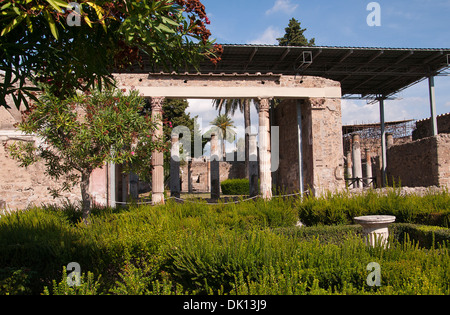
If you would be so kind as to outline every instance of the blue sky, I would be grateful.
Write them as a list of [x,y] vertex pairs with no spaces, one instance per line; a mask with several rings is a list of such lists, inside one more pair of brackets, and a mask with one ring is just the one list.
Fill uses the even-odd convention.
[[[276,38],[284,36],[284,29],[293,17],[301,22],[303,28],[307,28],[305,34],[307,38],[315,37],[317,46],[347,46],[413,48],[450,48],[450,0],[391,0],[377,1],[381,8],[381,27],[371,27],[367,26],[367,16],[371,13],[366,9],[371,0],[342,0],[338,1],[324,0],[224,0],[202,0],[211,21],[210,29],[219,44],[277,44]],[[428,88],[428,83],[425,81],[399,94],[400,100],[386,102],[386,120],[422,119],[430,116]],[[363,101],[342,101],[343,124],[379,122],[379,113],[378,104],[370,105]],[[442,114],[450,112],[450,77],[436,77],[437,113]],[[203,119],[203,128],[218,114],[211,108],[211,101],[191,101],[190,113],[194,115],[200,114]],[[242,126],[242,118],[239,114],[234,117],[236,125]],[[256,111],[252,116],[252,124],[257,125]]]

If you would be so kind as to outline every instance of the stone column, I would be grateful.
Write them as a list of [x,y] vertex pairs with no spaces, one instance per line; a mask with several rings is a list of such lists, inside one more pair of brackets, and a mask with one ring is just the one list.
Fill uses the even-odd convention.
[[[353,137],[353,148],[352,152],[353,168],[353,178],[357,178],[362,179],[363,175],[362,174],[361,150],[360,141],[360,137],[358,134],[354,134]],[[362,183],[358,181],[355,185],[354,187],[357,188],[362,187]]]
[[134,200],[138,200],[139,196],[139,179],[138,175],[134,174],[135,173],[130,173],[129,176],[129,191],[130,197]]
[[386,136],[387,148],[389,148],[393,146],[394,145],[394,141],[393,134],[389,133],[387,133]]
[[[164,196],[164,157],[163,152],[155,151],[152,154],[152,204],[156,205],[165,203]],[[153,135],[153,141],[157,141],[162,140],[163,137],[162,108],[164,100],[164,97],[155,97],[151,99],[152,116],[152,120],[156,123],[157,127]]]
[[259,111],[259,155],[260,163],[259,161],[260,179],[260,193],[264,199],[268,200],[272,199],[272,186],[271,163],[270,138],[270,119],[269,115],[270,105],[270,98],[260,98]]
[[369,187],[371,186],[371,179],[373,175],[372,174],[372,164],[370,151],[369,149],[365,149],[366,161],[366,176],[365,174],[366,180],[366,186]]
[[180,155],[179,136],[174,134],[173,133],[171,140],[172,144],[171,149],[170,175],[170,183],[171,197],[181,198],[180,197]]
[[[353,174],[352,169],[353,165],[352,164],[352,153],[350,150],[347,154],[347,178],[349,179],[353,178]],[[351,182],[351,180],[348,180],[348,184],[352,183]],[[353,184],[352,187],[350,188],[353,188]]]
[[258,154],[257,149],[258,151],[257,145],[256,134],[250,134],[249,137],[249,156],[248,169],[249,173],[248,173],[250,184],[250,197],[254,197],[258,195]]
[[211,173],[210,175],[211,199],[218,200],[220,197],[220,166],[219,162],[221,158],[220,155],[219,143],[217,135],[213,133],[211,136],[211,148],[210,169]]

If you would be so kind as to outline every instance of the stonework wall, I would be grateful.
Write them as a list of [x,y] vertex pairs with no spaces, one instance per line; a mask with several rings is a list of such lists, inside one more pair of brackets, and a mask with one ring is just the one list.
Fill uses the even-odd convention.
[[439,186],[444,187],[446,186],[450,188],[450,134],[440,134],[437,139],[438,157],[439,175],[438,173],[439,179]]
[[42,163],[36,163],[26,168],[20,167],[19,163],[9,158],[3,145],[8,140],[21,138],[30,141],[35,141],[34,137],[22,137],[6,135],[0,131],[0,199],[6,202],[7,208],[13,210],[24,209],[31,205],[40,206],[43,204],[59,204],[63,202],[67,199],[72,202],[79,202],[81,194],[79,187],[68,193],[63,193],[61,198],[54,199],[47,188],[55,189],[61,185],[45,175],[45,165]]
[[303,165],[302,164],[303,184],[305,190],[311,189],[314,193],[319,194],[328,191],[335,192],[345,188],[344,175],[344,167],[342,137],[341,108],[340,100],[330,99],[310,99],[306,100],[287,100],[278,105],[275,114],[276,124],[280,126],[280,164],[277,176],[277,185],[288,193],[298,192],[300,188],[299,175],[298,120],[297,103],[301,108],[301,125]]
[[[426,120],[417,121],[416,124],[416,128],[413,132],[413,140],[417,140],[432,136],[432,129],[431,120],[429,119],[424,119]],[[450,134],[450,113],[442,115],[441,115],[437,117],[438,130],[439,134]]]
[[320,194],[327,191],[335,192],[345,188],[344,175],[344,162],[342,132],[342,124],[341,103],[340,99],[309,99],[306,103],[308,108],[307,115],[311,115],[305,119],[313,126],[306,142],[312,145],[312,170],[311,187],[316,194]]
[[277,188],[280,188],[284,192],[291,193],[298,192],[300,188],[299,179],[299,159],[297,109],[297,100],[285,100],[275,109],[273,120],[274,124],[280,127],[279,132],[279,167],[276,176]]
[[[210,192],[210,187],[209,160],[203,159],[195,159],[192,163],[190,168],[191,184],[191,192]],[[245,162],[219,162],[220,172],[220,183],[228,179],[244,178],[246,177],[245,170]],[[180,172],[181,180],[182,192],[189,192],[189,170],[188,163],[185,163],[181,168]]]
[[444,134],[433,137],[429,137],[406,144],[393,146],[388,149],[387,156],[387,177],[390,184],[394,181],[406,187],[446,186],[450,184],[450,135]]

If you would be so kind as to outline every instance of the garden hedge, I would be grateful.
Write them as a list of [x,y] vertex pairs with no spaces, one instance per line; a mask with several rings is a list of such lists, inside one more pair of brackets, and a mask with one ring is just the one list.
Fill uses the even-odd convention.
[[[360,236],[361,227],[346,221],[347,225],[318,225],[299,228],[295,226],[299,219],[299,207],[304,203],[305,208],[312,207],[320,214],[315,217],[323,221],[322,213],[330,213],[329,223],[341,217],[313,205],[313,199],[303,200],[275,198],[269,202],[262,200],[233,204],[212,205],[192,203],[180,204],[170,201],[165,205],[156,207],[137,206],[126,209],[100,209],[93,211],[88,226],[80,221],[80,214],[74,206],[61,209],[54,207],[34,208],[0,217],[0,294],[245,294],[450,294],[450,257],[448,249],[449,229],[421,225],[424,215],[417,215],[403,207],[394,210],[393,205],[414,204],[407,202],[371,199],[373,205],[392,204],[380,210],[406,214],[403,218],[410,218],[411,223],[397,223],[390,226],[392,237],[389,249],[367,247]],[[73,288],[66,286],[64,267],[71,262],[79,263],[84,276],[82,286]],[[372,262],[380,263],[382,270],[382,287],[370,287],[366,285],[367,265]],[[434,206],[425,210],[445,214],[442,195],[427,200],[434,200]],[[351,217],[349,210],[359,203],[362,210],[371,203],[360,199],[346,204],[343,218]],[[321,203],[327,207],[327,202],[316,199]]]
[[222,182],[221,183],[221,187],[223,195],[249,195],[249,180],[247,179],[230,179]]

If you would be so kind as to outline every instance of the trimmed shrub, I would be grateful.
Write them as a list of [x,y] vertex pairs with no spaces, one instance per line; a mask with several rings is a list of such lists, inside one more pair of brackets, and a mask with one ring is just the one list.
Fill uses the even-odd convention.
[[450,244],[450,229],[435,226],[431,226],[412,224],[393,224],[391,229],[395,236],[394,236],[397,240],[402,241],[406,239],[411,239],[418,243],[419,246],[425,248],[433,248],[439,246]]
[[249,180],[247,179],[230,179],[223,181],[221,184],[222,193],[225,195],[248,195],[250,194],[249,189]]
[[343,192],[333,195],[329,194],[321,197],[307,196],[304,199],[297,202],[300,220],[308,226],[319,225],[330,225],[353,224],[353,218],[358,216],[373,215],[392,215],[396,216],[396,222],[401,223],[410,223],[417,224],[434,225],[448,228],[450,220],[450,194],[445,190],[439,193],[429,193],[423,196],[411,195],[402,195],[400,189],[390,188],[385,195],[371,189],[361,194],[353,195],[348,192]]

